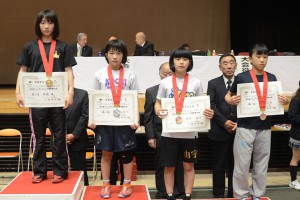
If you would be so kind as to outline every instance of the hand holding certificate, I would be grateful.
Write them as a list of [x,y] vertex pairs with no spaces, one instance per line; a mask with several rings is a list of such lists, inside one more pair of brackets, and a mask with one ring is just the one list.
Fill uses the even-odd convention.
[[66,72],[53,72],[51,78],[43,72],[20,72],[19,76],[20,80],[20,89],[21,95],[23,99],[24,105],[26,107],[64,107],[65,103],[65,99],[68,93],[68,77]]
[[[267,115],[280,115],[284,114],[284,108],[280,103],[279,98],[278,100],[278,95],[282,93],[282,91],[281,82],[277,81],[275,82],[268,82],[268,87],[266,101],[265,109],[262,113],[257,96],[256,90],[254,84],[252,83],[238,84],[237,87],[237,95],[241,95],[241,100],[239,104],[237,106],[237,117],[239,118],[260,116],[263,121]],[[259,87],[263,87],[263,82],[259,82]]]
[[200,96],[194,97],[185,98],[181,113],[180,115],[176,113],[175,102],[174,98],[162,98],[161,100],[162,108],[168,109],[167,116],[163,118],[162,122],[163,128],[163,132],[193,132],[191,131],[200,132],[207,132],[210,128],[210,121],[203,113],[206,108],[210,108],[210,103],[209,96]]

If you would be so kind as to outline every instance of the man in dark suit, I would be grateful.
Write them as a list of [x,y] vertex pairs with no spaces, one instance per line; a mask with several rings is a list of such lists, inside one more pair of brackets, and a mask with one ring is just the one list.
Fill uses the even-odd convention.
[[72,44],[70,47],[71,51],[75,57],[92,57],[93,55],[93,50],[91,46],[87,45],[87,34],[85,33],[79,33],[77,36],[77,43]]
[[214,198],[224,198],[225,190],[225,173],[228,177],[228,192],[227,197],[233,198],[232,181],[233,169],[234,165],[233,150],[233,145],[236,126],[236,107],[231,105],[227,104],[224,98],[231,86],[235,78],[234,74],[237,65],[236,60],[234,56],[230,54],[225,54],[220,57],[219,62],[219,69],[222,71],[223,75],[217,78],[213,79],[208,82],[208,88],[207,95],[210,95],[211,107],[215,113],[213,118],[211,121],[211,129],[207,137],[213,142],[214,153],[213,174],[213,194]]
[[154,45],[150,42],[146,40],[146,35],[142,32],[138,32],[135,37],[136,45],[135,50],[133,56],[154,56]]
[[[148,143],[150,147],[155,149],[155,179],[157,192],[156,195],[156,199],[160,199],[167,198],[164,179],[164,168],[161,164],[161,155],[160,157],[161,149],[161,139],[162,125],[162,121],[155,113],[154,107],[159,86],[160,85],[156,85],[151,87],[146,90],[144,112],[144,120],[146,136]],[[176,167],[175,174],[174,194],[175,197],[180,198],[185,194],[184,186],[183,169],[182,161],[181,159]],[[174,73],[170,69],[168,62],[161,65],[159,69],[159,74],[161,79],[165,78],[172,75]]]
[[73,104],[66,110],[67,126],[67,133],[66,138],[68,146],[68,151],[70,159],[71,167],[71,171],[84,171],[84,185],[88,186],[88,178],[86,168],[86,159],[85,161],[86,153],[86,149],[89,143],[87,134],[88,116],[88,95],[86,91],[80,89],[74,88]]

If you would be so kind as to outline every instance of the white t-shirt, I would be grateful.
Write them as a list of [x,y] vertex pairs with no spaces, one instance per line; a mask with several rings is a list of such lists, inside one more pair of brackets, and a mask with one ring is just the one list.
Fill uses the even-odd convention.
[[[157,99],[161,100],[163,98],[174,98],[174,94],[172,80],[172,76],[169,76],[161,81],[161,83],[159,87],[157,95]],[[186,93],[186,97],[190,97],[201,96],[203,95],[203,91],[202,86],[200,80],[196,78],[189,74],[188,84]],[[199,137],[197,132],[175,132],[177,133],[171,132],[162,132],[162,136],[166,137],[179,138],[195,138]],[[184,81],[184,78],[176,78],[178,90],[179,93],[181,93]]]
[[[98,90],[110,90],[110,84],[107,69],[107,67],[99,70],[95,73],[95,76],[93,84],[93,89]],[[139,90],[138,82],[136,77],[134,73],[130,70],[129,69],[124,67],[124,75],[122,87],[123,90]],[[112,70],[113,79],[114,79],[115,88],[117,89],[118,87],[119,78],[120,70]]]

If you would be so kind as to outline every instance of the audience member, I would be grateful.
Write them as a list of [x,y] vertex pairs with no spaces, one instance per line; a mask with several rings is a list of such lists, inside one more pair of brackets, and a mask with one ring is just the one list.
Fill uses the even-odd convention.
[[184,43],[186,44],[182,44],[180,48],[181,48],[191,51],[190,46],[191,45]]
[[[105,57],[105,47],[101,49],[101,57]],[[116,40],[117,38],[114,36],[110,36],[110,39],[109,37],[108,42],[112,40]]]
[[298,166],[300,159],[300,81],[299,83],[299,87],[291,101],[289,107],[288,116],[291,122],[290,138],[289,145],[292,149],[292,158],[290,162],[290,171],[291,181],[289,185],[292,189],[293,188],[297,190],[300,190],[300,184],[297,180],[297,176]]
[[[269,51],[266,45],[262,44],[255,44],[250,50],[249,55],[249,59],[252,65],[252,70],[238,74],[230,90],[225,97],[226,102],[232,105],[237,105],[241,100],[241,95],[236,95],[237,91],[237,85],[245,83],[253,83],[255,87],[259,104],[259,107],[261,111],[261,115],[256,117],[247,117],[238,119],[237,128],[234,144],[234,162],[233,187],[234,197],[238,199],[246,200],[249,192],[252,200],[260,200],[266,189],[266,183],[268,164],[270,155],[271,137],[271,126],[270,117],[264,113],[266,106],[267,92],[260,92],[268,87],[268,82],[277,81],[276,76],[263,70],[267,64]],[[248,180],[248,176],[250,165],[252,154],[253,156],[252,185],[249,190]],[[288,104],[289,100],[285,95],[278,95],[278,99],[281,104]],[[260,89],[258,82],[263,82],[263,87]]]
[[[156,199],[162,199],[167,198],[164,179],[164,168],[161,163],[162,163],[161,152],[161,139],[162,125],[162,121],[155,113],[154,107],[159,86],[160,85],[156,85],[151,87],[146,90],[145,98],[144,113],[144,118],[146,137],[148,141],[149,146],[155,150],[155,182],[157,191],[156,196],[155,194]],[[184,190],[182,156],[178,161],[175,171],[175,181],[173,193],[176,198],[181,198],[184,193]],[[172,76],[173,73],[170,68],[168,62],[161,64],[159,71],[159,75],[161,80],[169,76]]]
[[75,57],[92,57],[93,55],[93,48],[88,45],[87,44],[87,34],[85,33],[78,33],[77,38],[77,43],[72,44],[70,47],[72,52]]
[[86,91],[81,89],[74,88],[74,92],[73,103],[70,107],[66,109],[67,131],[66,139],[68,146],[68,150],[70,161],[70,166],[72,171],[84,171],[84,185],[87,186],[89,185],[86,167],[86,149],[89,143],[87,134],[88,116],[88,95]]
[[[73,87],[73,77],[72,66],[76,65],[76,61],[67,44],[57,39],[60,32],[58,19],[56,13],[51,10],[42,10],[37,16],[35,24],[35,32],[38,39],[30,42],[26,43],[20,56],[17,61],[17,64],[20,65],[20,73],[27,72],[46,72],[45,75],[45,83],[48,88],[53,87],[53,81],[51,77],[53,72],[66,72],[68,76],[68,94],[66,98],[64,107],[33,107],[29,109],[29,113],[34,144],[33,169],[32,183],[39,183],[47,178],[47,163],[46,154],[45,135],[46,129],[49,123],[52,136],[54,138],[52,152],[53,183],[59,183],[68,177],[68,158],[66,144],[66,120],[65,109],[69,107],[73,101],[73,96],[74,92]],[[23,98],[20,92],[20,83],[18,77],[16,85],[16,102],[20,108],[24,106]],[[53,66],[49,66],[51,62]]]
[[210,97],[211,107],[214,111],[214,116],[211,122],[211,129],[207,137],[213,142],[214,155],[213,170],[213,194],[214,198],[224,198],[226,176],[225,178],[226,173],[228,177],[228,191],[227,198],[233,198],[232,179],[234,165],[233,150],[233,145],[236,126],[236,106],[232,106],[226,103],[224,98],[228,91],[235,78],[234,74],[236,69],[237,65],[235,57],[230,54],[225,54],[220,57],[219,62],[219,68],[222,74],[221,76],[211,80],[208,83],[208,88],[207,93]]
[[135,37],[136,46],[135,49],[133,56],[154,56],[154,45],[150,42],[146,40],[146,35],[142,32],[138,32]]
[[124,177],[124,173],[123,164],[121,156],[122,155],[118,152],[114,152],[114,153],[112,157],[110,171],[110,184],[113,185],[117,185],[117,183],[119,175],[120,175],[120,185],[123,185]]

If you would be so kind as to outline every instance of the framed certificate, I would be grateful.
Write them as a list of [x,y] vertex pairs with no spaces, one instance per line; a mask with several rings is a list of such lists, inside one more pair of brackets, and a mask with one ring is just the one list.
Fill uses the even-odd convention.
[[161,103],[163,108],[168,110],[168,115],[162,120],[163,132],[206,132],[210,129],[210,119],[203,115],[203,113],[206,108],[210,108],[210,100],[209,96],[200,96],[196,97],[189,97],[184,99],[184,103],[181,115],[176,114],[174,98],[162,98]]
[[[63,107],[65,104],[65,100],[67,96],[68,92],[68,77],[67,72],[53,72],[51,78],[46,77],[46,72],[19,72],[20,89],[21,95],[23,99],[24,105],[26,107]],[[45,83],[50,80],[53,84],[51,85]]]
[[[241,95],[241,100],[239,104],[237,106],[237,117],[240,118],[251,117],[255,117],[259,116],[263,113],[260,109],[258,100],[254,84],[252,83],[246,83],[242,84],[238,84],[237,87],[237,95]],[[267,115],[283,115],[284,113],[284,108],[282,104],[281,106],[278,96],[278,94],[282,94],[282,89],[280,80],[275,82],[268,82],[268,89],[267,93],[266,110],[263,112]],[[259,87],[263,89],[263,83],[259,81]]]
[[115,108],[111,92],[110,90],[93,90],[89,92],[89,122],[93,122],[97,125],[109,125],[116,126],[127,125],[138,124],[138,118],[139,120],[138,111],[138,104],[137,91],[131,90],[123,90],[121,97],[120,106]]

